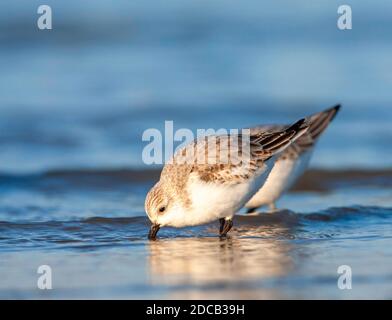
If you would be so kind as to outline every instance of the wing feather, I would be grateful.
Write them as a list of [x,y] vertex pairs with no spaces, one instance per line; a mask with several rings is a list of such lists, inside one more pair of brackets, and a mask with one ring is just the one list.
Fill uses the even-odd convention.
[[230,184],[240,183],[255,177],[262,170],[264,170],[264,162],[270,159],[272,156],[288,147],[292,142],[308,129],[304,119],[302,119],[291,126],[281,131],[264,131],[260,130],[252,134],[251,130],[246,134],[211,136],[202,137],[197,139],[182,149],[176,152],[173,159],[173,164],[166,164],[164,170],[181,170],[181,174],[188,175],[191,173],[197,174],[200,179],[206,182],[210,182]]

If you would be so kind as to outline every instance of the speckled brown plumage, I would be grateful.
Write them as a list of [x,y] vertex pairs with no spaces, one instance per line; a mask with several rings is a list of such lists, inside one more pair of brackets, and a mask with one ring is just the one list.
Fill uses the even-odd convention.
[[[173,157],[164,167],[161,173],[159,185],[171,194],[178,197],[182,201],[185,206],[189,205],[189,196],[186,189],[188,180],[194,173],[201,180],[207,183],[228,184],[234,184],[241,183],[253,177],[255,173],[265,161],[271,157],[277,149],[291,143],[291,139],[300,131],[306,128],[302,119],[289,128],[286,128],[282,131],[259,131],[253,134],[223,135],[214,137],[213,143],[205,137],[200,138],[195,140],[185,147],[177,151]],[[222,154],[225,161],[221,160]],[[238,145],[238,149],[233,147]]]

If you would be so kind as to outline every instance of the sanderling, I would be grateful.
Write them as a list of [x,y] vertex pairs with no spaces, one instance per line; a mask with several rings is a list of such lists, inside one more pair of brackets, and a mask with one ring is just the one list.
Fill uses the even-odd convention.
[[[326,129],[337,113],[340,108],[340,104],[310,116],[306,118],[309,128],[306,133],[299,138],[280,154],[277,158],[274,165],[265,182],[257,193],[246,203],[245,207],[248,208],[248,213],[254,212],[260,206],[268,205],[271,211],[276,210],[275,202],[284,192],[288,190],[305,171],[309,163],[312,152],[317,141],[322,132]],[[286,126],[276,125],[265,125],[251,128],[251,134],[257,134],[258,131],[273,130],[280,131]]]
[[[261,186],[273,165],[274,156],[285,149],[308,129],[305,119],[301,119],[291,126],[280,131],[260,130],[256,133],[247,135],[249,151],[247,163],[202,163],[195,161],[183,162],[184,148],[176,151],[171,161],[165,164],[159,180],[147,195],[145,203],[145,210],[152,223],[148,238],[155,239],[158,231],[162,226],[181,227],[204,224],[216,220],[220,222],[220,235],[225,236],[232,226],[232,217],[251,197]],[[205,154],[210,153],[211,146],[203,144],[204,138],[193,141],[185,147],[189,150],[196,150]],[[235,135],[225,135],[226,141],[234,145],[234,141],[244,140],[241,134]],[[215,143],[214,149],[221,149],[225,139],[220,135],[214,135]],[[239,143],[240,154],[245,150]],[[211,136],[207,137],[211,140]]]

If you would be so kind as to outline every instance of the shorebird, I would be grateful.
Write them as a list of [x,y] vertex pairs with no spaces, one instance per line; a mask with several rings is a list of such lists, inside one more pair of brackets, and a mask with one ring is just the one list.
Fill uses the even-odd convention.
[[[258,208],[262,206],[268,205],[271,212],[277,209],[275,204],[279,197],[289,189],[305,171],[308,165],[314,148],[319,137],[333,120],[340,108],[340,104],[333,107],[307,117],[306,121],[309,126],[307,132],[300,137],[281,153],[277,158],[274,165],[265,182],[256,194],[246,203],[245,207],[248,208],[247,212],[252,213]],[[266,130],[275,131],[280,131],[286,126],[278,125],[263,125],[251,128],[251,134],[257,134],[257,132],[265,132]]]
[[[262,185],[273,165],[275,156],[284,150],[307,130],[305,119],[301,119],[292,125],[281,130],[258,130],[254,133],[246,134],[214,135],[196,139],[184,147],[176,151],[173,157],[162,169],[160,179],[147,194],[145,202],[145,210],[152,223],[148,237],[150,239],[155,239],[160,228],[165,226],[178,227],[201,225],[218,219],[220,223],[219,235],[224,237],[233,225],[232,219],[234,215],[252,196]],[[222,152],[228,152],[228,161],[220,161]],[[200,156],[204,156],[204,160],[213,158],[217,162],[199,161]],[[184,161],[184,155],[189,157]]]

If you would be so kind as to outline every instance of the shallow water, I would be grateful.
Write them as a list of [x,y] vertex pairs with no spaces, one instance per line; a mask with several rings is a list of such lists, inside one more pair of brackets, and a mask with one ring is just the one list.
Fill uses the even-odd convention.
[[[370,183],[357,187],[352,174],[341,172],[326,190],[318,191],[325,182],[317,179],[323,171],[310,171],[291,193],[282,199],[279,206],[292,208],[272,213],[261,212],[251,216],[240,215],[235,218],[235,226],[228,239],[217,238],[218,223],[181,229],[165,228],[161,230],[157,241],[147,241],[149,223],[142,209],[145,192],[153,181],[154,172],[124,171],[120,176],[114,172],[54,173],[32,176],[9,176],[0,183],[0,298],[9,298],[258,298],[392,298],[392,194],[377,172],[371,180],[372,172],[362,173]],[[53,291],[37,290],[37,267],[44,264],[51,266],[53,274]],[[348,265],[353,269],[353,290],[339,290],[337,286],[337,268],[341,265]],[[315,190],[302,190],[310,181]],[[390,171],[385,171],[384,176],[389,177]]]
[[[1,0],[0,8],[0,298],[376,298],[392,298],[392,175],[391,166],[392,134],[391,57],[390,32],[392,25],[390,0],[378,0],[353,4],[353,30],[342,32],[336,28],[337,10],[342,1],[321,0],[312,6],[307,0],[263,2],[256,0],[204,0],[155,0],[153,6],[147,1],[45,1],[53,10],[53,30],[47,32],[36,29],[37,7],[43,3],[36,0]],[[320,169],[310,171],[279,203],[280,211],[273,214],[261,213],[257,216],[238,216],[229,238],[221,241],[217,236],[217,223],[193,228],[161,230],[157,242],[147,241],[148,222],[144,212],[144,197],[160,173],[142,163],[143,131],[150,128],[163,129],[165,120],[174,120],[174,129],[238,128],[261,123],[286,123],[340,102],[344,107],[320,140],[313,156],[312,166]],[[37,290],[37,267],[44,264],[51,265],[53,272],[53,291]],[[352,266],[353,290],[338,290],[336,269],[342,264]]]

